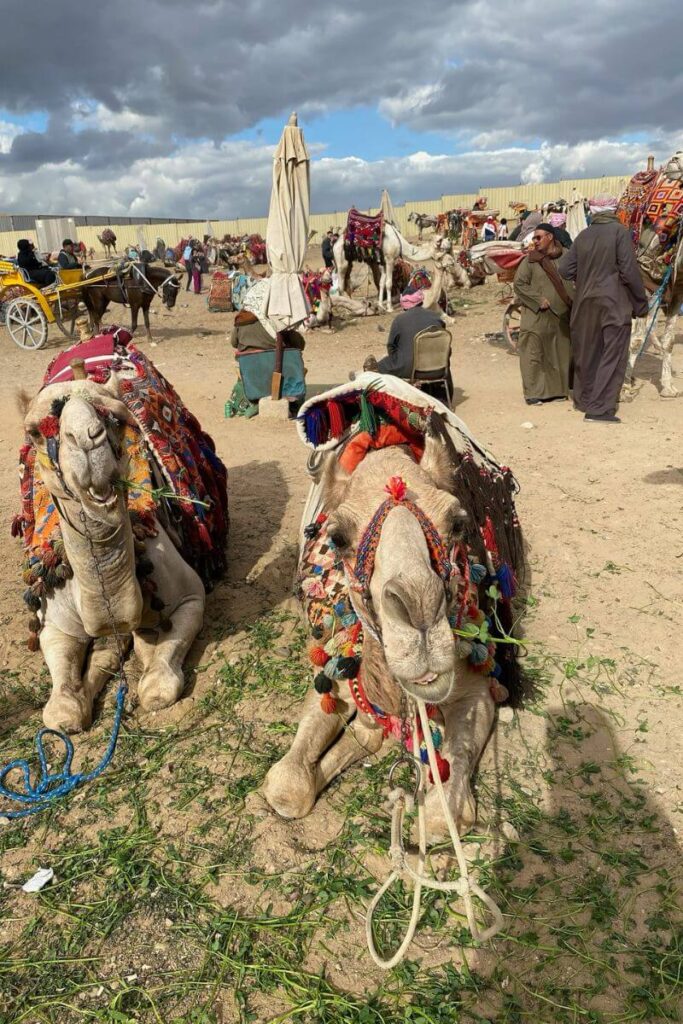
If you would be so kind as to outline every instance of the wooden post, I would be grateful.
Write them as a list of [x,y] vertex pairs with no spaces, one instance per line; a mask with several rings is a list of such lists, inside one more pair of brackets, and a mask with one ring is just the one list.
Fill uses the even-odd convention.
[[276,335],[275,362],[271,383],[271,397],[272,401],[279,401],[281,394],[283,355],[283,341],[282,334],[278,331]]
[[74,380],[86,380],[87,378],[84,359],[80,358],[76,358],[70,361],[70,367],[72,371]]

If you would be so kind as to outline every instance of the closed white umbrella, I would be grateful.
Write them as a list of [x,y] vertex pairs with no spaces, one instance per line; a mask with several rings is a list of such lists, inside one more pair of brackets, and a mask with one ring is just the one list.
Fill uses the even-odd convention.
[[268,315],[279,331],[296,325],[305,319],[309,311],[299,275],[303,268],[309,232],[310,198],[310,163],[302,132],[298,125],[297,116],[294,112],[289,119],[274,155],[272,189],[266,235],[267,257],[272,270],[268,308]]

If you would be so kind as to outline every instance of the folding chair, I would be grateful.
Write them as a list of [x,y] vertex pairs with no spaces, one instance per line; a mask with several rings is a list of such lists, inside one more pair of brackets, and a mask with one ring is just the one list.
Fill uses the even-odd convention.
[[448,330],[442,327],[431,326],[415,334],[413,345],[413,365],[410,383],[421,390],[424,384],[441,386],[446,396],[446,403],[451,409],[453,398],[450,379],[450,363],[452,336]]

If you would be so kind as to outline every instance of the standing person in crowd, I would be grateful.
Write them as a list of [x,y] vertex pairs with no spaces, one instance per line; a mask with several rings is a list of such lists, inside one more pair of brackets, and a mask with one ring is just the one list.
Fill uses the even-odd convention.
[[49,286],[56,281],[56,273],[43,262],[36,257],[34,244],[29,239],[20,239],[17,243],[17,265],[26,272],[30,282],[35,284],[42,288]]
[[557,269],[557,262],[563,251],[549,223],[540,223],[532,236],[533,248],[519,265],[514,281],[515,296],[522,309],[519,339],[519,353],[524,397],[527,404],[536,405],[559,399],[566,399],[569,394],[569,372],[571,352],[569,333],[569,315],[572,303],[572,298]]
[[488,216],[483,226],[482,239],[485,242],[489,242],[495,240],[496,236],[496,225],[493,216]]
[[333,240],[334,233],[331,227],[327,232],[322,244],[322,256],[325,267],[330,269],[334,267]]
[[192,264],[193,246],[192,239],[189,239],[183,251],[182,256],[187,275],[186,290],[188,292],[193,280],[193,262]]
[[502,241],[508,239],[508,227],[506,218],[501,218],[497,233],[497,239]]
[[192,253],[192,274],[193,286],[195,294],[200,294],[202,289],[202,274],[208,271],[208,265],[203,246],[198,242]]
[[632,317],[646,317],[648,310],[647,297],[628,230],[616,218],[617,197],[601,194],[590,201],[591,225],[578,234],[571,249],[560,259],[559,270],[563,278],[577,282],[571,316],[572,350],[574,370],[573,394],[575,407],[584,412],[586,420],[618,423],[617,406],[627,367]]
[[554,229],[556,239],[562,246],[565,250],[571,248],[572,242],[571,236],[566,229],[567,215],[562,212],[551,212],[548,217],[548,222]]

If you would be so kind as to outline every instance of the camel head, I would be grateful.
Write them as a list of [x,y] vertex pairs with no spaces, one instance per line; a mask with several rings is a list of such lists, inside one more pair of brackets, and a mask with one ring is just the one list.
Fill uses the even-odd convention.
[[672,156],[663,167],[663,172],[665,176],[671,180],[678,181],[683,181],[683,151],[679,151]]
[[49,492],[54,498],[75,500],[91,522],[115,527],[120,521],[125,509],[125,497],[116,484],[120,477],[121,441],[122,425],[133,421],[131,415],[119,398],[116,377],[112,374],[107,384],[97,384],[88,380],[52,384],[40,391],[27,407],[24,422],[27,435],[36,451],[42,477]]
[[[327,534],[360,583],[359,566],[369,543],[376,553],[370,577],[358,591],[352,586],[351,598],[364,626],[366,648],[374,649],[372,664],[380,657],[384,707],[398,709],[403,693],[437,704],[449,697],[456,683],[456,648],[448,616],[452,606],[451,586],[429,549],[424,527],[428,522],[435,530],[448,554],[464,531],[466,516],[453,493],[453,468],[442,444],[428,435],[422,461],[418,465],[405,447],[395,446],[370,452],[349,476],[332,455],[323,469],[323,501],[330,513],[327,522]],[[395,486],[396,477],[405,482],[407,502],[399,499],[389,510],[379,532],[368,535],[368,525],[388,497],[387,487]],[[421,520],[415,510],[424,514]]]

